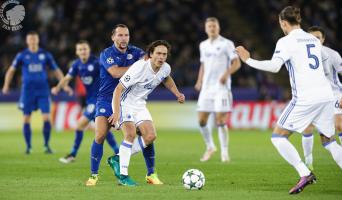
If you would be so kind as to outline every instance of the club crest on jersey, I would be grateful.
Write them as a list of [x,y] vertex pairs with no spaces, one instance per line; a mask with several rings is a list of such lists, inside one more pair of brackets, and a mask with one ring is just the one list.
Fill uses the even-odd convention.
[[109,64],[110,64],[114,63],[114,59],[112,57],[108,57],[110,58],[107,58],[106,62]]
[[87,69],[88,67],[88,71],[93,71],[94,69],[94,65],[90,64],[91,65],[88,65]]
[[40,59],[38,60],[44,60],[45,59],[45,55],[43,54],[39,54],[38,58]]
[[105,108],[101,108],[99,111],[102,113],[105,113],[106,111],[106,109]]
[[30,59],[30,56],[28,55],[26,55],[25,58],[25,59],[29,60],[27,59]]
[[133,55],[131,54],[127,54],[127,59],[129,60],[133,58]]
[[125,82],[128,82],[130,80],[130,76],[128,75],[126,75],[124,79]]

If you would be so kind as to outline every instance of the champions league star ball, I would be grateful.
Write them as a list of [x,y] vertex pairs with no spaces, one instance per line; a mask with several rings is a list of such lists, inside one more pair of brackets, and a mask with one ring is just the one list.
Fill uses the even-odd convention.
[[198,190],[202,189],[202,188],[205,184],[205,179],[204,175],[200,170],[194,169],[189,169],[183,174],[182,178],[182,182],[184,187],[189,190]]

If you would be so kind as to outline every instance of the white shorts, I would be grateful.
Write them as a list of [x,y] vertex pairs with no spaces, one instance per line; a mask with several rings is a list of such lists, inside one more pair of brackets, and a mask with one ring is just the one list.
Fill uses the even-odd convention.
[[211,92],[201,91],[199,95],[197,106],[197,111],[202,112],[231,112],[232,110],[232,93],[229,91],[225,91]]
[[141,122],[146,121],[152,121],[152,118],[150,113],[146,107],[145,106],[141,108],[135,108],[124,106],[122,106],[121,109],[121,113],[119,122],[121,127],[123,122],[134,122],[137,127]]
[[332,101],[328,102],[319,103],[311,105],[296,105],[295,100],[291,100],[283,111],[278,120],[277,125],[287,130],[302,133],[311,123],[317,128],[319,132],[326,136],[330,138],[330,137],[334,136],[335,132],[334,115],[334,107]]
[[335,94],[334,109],[334,114],[337,115],[341,115],[342,113],[342,109],[338,107],[341,105],[340,104],[339,102],[342,97],[342,95],[336,96]]

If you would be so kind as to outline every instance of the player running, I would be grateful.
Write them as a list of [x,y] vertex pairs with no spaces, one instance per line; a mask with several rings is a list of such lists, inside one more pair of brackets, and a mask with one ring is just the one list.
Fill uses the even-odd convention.
[[[323,45],[325,38],[325,32],[322,28],[317,26],[313,26],[308,29],[308,32],[315,36],[315,37],[319,39],[322,45],[322,50],[327,57],[327,59],[322,61],[325,68],[325,74],[328,79],[333,90],[334,95],[335,99],[334,104],[335,123],[335,127],[339,137],[340,143],[342,143],[342,110],[340,107],[340,102],[342,98],[342,85],[338,78],[338,74],[342,72],[342,58],[338,52],[328,47]],[[304,132],[302,139],[302,143],[304,154],[305,160],[305,164],[313,171],[313,156],[312,154],[314,137],[313,136],[313,126],[309,126]]]
[[[43,121],[43,132],[45,153],[49,154],[53,153],[49,145],[49,142],[51,133],[50,110],[50,91],[48,81],[48,75],[47,73],[48,67],[52,70],[55,77],[59,80],[63,79],[63,74],[57,65],[51,53],[39,47],[39,36],[37,32],[31,31],[26,36],[26,40],[27,48],[17,54],[11,65],[7,71],[5,77],[4,85],[2,90],[3,94],[8,94],[10,84],[17,69],[21,67],[22,73],[22,81],[21,94],[19,102],[19,107],[23,112],[23,133],[26,144],[26,154],[30,154],[32,150],[31,139],[32,132],[30,124],[31,122],[31,113],[39,108],[41,110]],[[72,93],[72,89],[67,86],[63,88],[67,93]]]
[[236,49],[242,61],[254,68],[261,70],[273,72],[278,72],[284,63],[289,73],[292,92],[292,99],[287,106],[281,115],[273,132],[271,140],[273,144],[283,158],[296,169],[300,177],[298,183],[288,193],[293,194],[299,193],[308,185],[316,181],[316,177],[302,161],[295,147],[289,142],[288,138],[292,132],[297,132],[302,133],[311,123],[320,131],[322,144],[331,154],[336,163],[342,168],[342,147],[338,145],[333,137],[335,133],[333,107],[334,96],[329,82],[325,76],[322,61],[322,46],[319,40],[312,35],[302,30],[300,26],[301,18],[299,8],[288,6],[282,10],[279,16],[279,24],[285,35],[284,37],[278,40],[273,56],[271,60],[260,61],[250,58],[250,53],[241,46]]
[[[87,186],[95,186],[98,180],[98,171],[103,152],[103,142],[111,126],[108,121],[108,119],[112,114],[112,108],[111,104],[114,90],[120,77],[124,74],[133,63],[144,57],[145,53],[142,49],[129,44],[129,30],[127,26],[123,24],[117,24],[112,31],[112,41],[115,43],[101,52],[100,59],[100,87],[96,104],[95,127],[95,137],[91,149],[91,175],[86,183]],[[154,170],[155,164],[155,152],[153,142],[143,150],[143,153],[147,169],[146,182],[153,184],[162,184]],[[119,155],[114,155],[116,156],[109,157],[107,161],[110,166],[114,171],[116,177],[120,177],[119,160]]]
[[228,128],[226,124],[227,116],[228,112],[231,112],[232,108],[231,80],[230,76],[240,68],[241,64],[239,59],[235,52],[235,47],[233,42],[225,38],[220,35],[220,28],[218,19],[213,17],[206,18],[205,26],[205,30],[208,36],[208,39],[200,43],[200,60],[201,64],[195,88],[196,90],[200,91],[197,108],[199,120],[200,130],[206,145],[206,151],[200,160],[201,161],[208,161],[212,155],[216,150],[212,137],[211,129],[207,127],[208,118],[211,112],[215,114],[215,120],[218,131],[219,139],[221,147],[221,162],[230,162],[230,157],[228,151]]
[[[52,94],[57,95],[61,89],[68,85],[71,80],[77,76],[79,76],[82,82],[86,89],[87,94],[86,99],[86,108],[82,116],[78,119],[75,134],[75,138],[73,147],[71,150],[71,152],[64,157],[60,158],[59,161],[66,164],[75,161],[75,159],[83,138],[83,133],[86,128],[91,121],[95,119],[95,106],[99,88],[100,84],[100,79],[99,75],[100,71],[100,65],[98,59],[94,56],[90,54],[91,49],[89,43],[86,41],[79,41],[76,45],[76,54],[79,58],[74,61],[71,66],[67,75],[63,79],[59,81],[58,85],[51,89]],[[114,154],[117,154],[119,150],[116,143],[115,139],[112,133],[108,132],[106,139],[108,143],[114,151]]]
[[[111,124],[117,127],[120,125],[124,133],[124,139],[120,146],[120,171],[119,184],[129,186],[137,186],[134,180],[128,176],[128,169],[131,155],[136,153],[144,149],[156,139],[156,131],[152,121],[152,118],[146,106],[146,100],[149,94],[161,83],[175,95],[179,103],[184,103],[185,99],[184,95],[178,91],[177,87],[170,75],[171,70],[170,66],[166,61],[171,48],[170,44],[162,39],[151,43],[147,48],[148,60],[140,60],[133,64],[123,76],[115,89],[113,96],[113,113],[109,120]],[[141,135],[136,138],[136,128],[139,128]]]

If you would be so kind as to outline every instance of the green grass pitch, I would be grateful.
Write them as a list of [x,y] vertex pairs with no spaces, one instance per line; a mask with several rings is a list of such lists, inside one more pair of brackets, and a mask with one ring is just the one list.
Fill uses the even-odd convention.
[[[204,150],[204,145],[200,134],[196,131],[174,130],[158,130],[158,137],[156,143],[156,163],[159,176],[166,185],[159,186],[147,185],[144,180],[146,170],[142,154],[138,154],[132,157],[129,171],[131,176],[138,182],[139,186],[135,188],[119,187],[116,180],[106,162],[107,157],[111,155],[110,147],[105,143],[105,149],[100,168],[100,181],[96,187],[86,187],[85,182],[89,175],[90,162],[89,158],[90,146],[94,136],[91,131],[86,131],[76,162],[68,165],[59,163],[58,158],[69,152],[75,135],[71,132],[53,133],[50,146],[56,151],[54,155],[44,155],[42,144],[42,135],[39,130],[33,133],[33,153],[29,155],[24,155],[24,141],[21,132],[0,132],[0,199],[115,199],[119,200],[136,199],[174,199],[178,200],[187,199],[308,199],[342,199],[342,172],[325,149],[321,147],[318,136],[315,137],[314,156],[315,173],[318,179],[317,183],[306,188],[303,193],[295,196],[288,195],[288,191],[298,180],[297,172],[278,155],[270,140],[271,131],[230,131],[230,152],[232,160],[228,165],[220,162],[218,152],[209,162],[203,163],[198,161]],[[202,170],[206,179],[206,184],[201,191],[189,191],[184,189],[181,183],[181,176],[188,168],[196,168]],[[294,135],[290,138],[301,154],[300,135]],[[121,142],[121,133],[115,133],[117,140]],[[215,132],[215,140],[218,145],[217,136]]]

